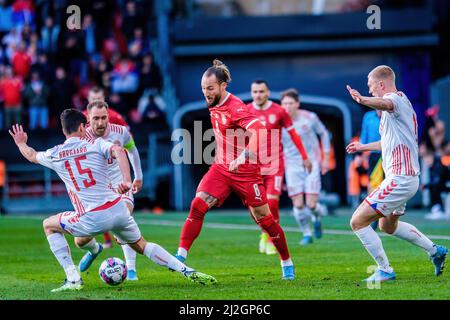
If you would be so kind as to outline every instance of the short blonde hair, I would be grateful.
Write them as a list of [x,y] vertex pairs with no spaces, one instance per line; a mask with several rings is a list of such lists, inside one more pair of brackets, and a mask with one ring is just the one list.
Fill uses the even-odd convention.
[[391,80],[395,83],[395,74],[393,70],[393,69],[386,65],[380,65],[376,67],[368,74],[368,78],[372,77],[377,80]]

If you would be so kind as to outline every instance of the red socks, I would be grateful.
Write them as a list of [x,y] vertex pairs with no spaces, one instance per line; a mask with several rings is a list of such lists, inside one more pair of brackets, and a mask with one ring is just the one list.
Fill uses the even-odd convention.
[[268,203],[271,214],[272,213],[274,219],[278,224],[279,222],[279,200],[277,199],[268,199]]
[[110,232],[105,232],[104,235],[104,242],[111,242],[111,237],[109,233]]
[[205,215],[209,208],[208,204],[203,200],[201,198],[195,197],[191,203],[190,212],[182,229],[180,238],[179,247],[183,248],[188,251],[194,241],[200,233]]
[[269,235],[278,252],[282,260],[288,260],[290,257],[285,236],[283,231],[279,224],[275,221],[273,215],[269,214],[257,220],[258,225]]

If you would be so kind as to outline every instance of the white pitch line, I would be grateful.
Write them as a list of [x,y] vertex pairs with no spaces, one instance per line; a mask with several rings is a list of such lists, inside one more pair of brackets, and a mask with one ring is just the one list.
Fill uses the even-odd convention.
[[[219,229],[244,230],[260,230],[260,226],[255,225],[231,224],[221,223],[215,223],[209,222],[204,224],[205,228]],[[149,225],[165,226],[180,227],[184,224],[184,221],[157,220],[159,221],[138,220],[138,224]],[[352,231],[329,229],[324,229],[323,232],[325,234],[340,235],[347,235],[356,236]],[[432,239],[441,240],[450,240],[450,236],[440,235],[428,235],[428,238]],[[296,232],[300,233],[299,229],[294,227],[283,227],[283,231]],[[389,236],[383,233],[379,233],[379,235],[384,236]]]
[[[242,230],[260,230],[260,228],[256,225],[235,224],[217,223],[208,222],[203,225],[208,228],[217,229]],[[138,224],[147,225],[163,226],[182,227],[185,221],[181,221],[161,220],[153,221],[137,219]],[[324,229],[323,232],[325,234],[338,235],[342,235],[355,236],[353,232],[348,230]],[[450,240],[450,236],[442,235],[427,235],[429,239],[444,240]],[[14,216],[14,218],[25,219],[37,220],[41,220],[45,217],[41,216]],[[283,231],[296,232],[300,233],[299,229],[295,227],[283,227]],[[381,233],[377,233],[381,236],[388,236],[387,234]]]

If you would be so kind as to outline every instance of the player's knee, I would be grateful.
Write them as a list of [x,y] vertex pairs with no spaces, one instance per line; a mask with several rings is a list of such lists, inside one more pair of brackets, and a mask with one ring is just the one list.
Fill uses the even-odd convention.
[[388,234],[392,234],[394,233],[396,229],[395,226],[390,225],[385,223],[380,222],[379,225],[380,230],[385,233]]
[[191,204],[189,216],[192,219],[203,220],[204,217],[206,213],[209,209],[210,208],[208,204],[205,200],[200,197],[196,197],[192,200]]
[[46,234],[51,233],[53,232],[55,228],[53,224],[53,220],[52,217],[48,217],[50,218],[46,218],[43,222],[43,227],[44,231]]
[[350,221],[350,226],[352,230],[352,231],[356,231],[360,229],[361,227],[360,223],[358,222],[357,218],[353,217],[352,217]]
[[75,244],[78,248],[82,248],[85,244],[82,240],[78,238],[74,238],[74,242]]

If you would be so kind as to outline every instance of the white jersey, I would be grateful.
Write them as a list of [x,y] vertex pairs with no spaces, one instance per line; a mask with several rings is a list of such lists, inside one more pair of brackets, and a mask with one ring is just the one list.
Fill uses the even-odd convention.
[[[105,132],[103,139],[123,148],[126,149],[130,143],[134,143],[131,135],[129,131],[126,127],[119,125],[109,123]],[[116,159],[108,159],[108,172],[113,188],[115,188],[123,181],[122,176],[118,162]],[[86,131],[86,137],[93,139],[97,139],[90,126]]]
[[[321,137],[321,141],[323,145],[324,152],[329,152],[330,148],[330,142],[328,133],[325,127],[318,117],[314,112],[303,110],[298,110],[297,117],[293,119],[293,124],[302,141],[306,152],[311,162],[320,162],[321,157],[320,146],[318,136],[319,134]],[[292,143],[290,136],[286,129],[283,128],[282,135],[283,152],[286,163],[290,163],[301,164],[303,161],[301,156],[297,148],[294,143]]]
[[403,92],[385,94],[382,98],[391,100],[394,105],[394,112],[383,111],[381,117],[379,130],[381,137],[382,165],[386,176],[396,175],[415,176],[420,174],[420,170],[418,156],[418,142],[417,119],[416,114],[409,100]]
[[64,182],[71,201],[77,213],[83,213],[91,211],[100,207],[106,203],[117,199],[118,195],[109,188],[110,182],[107,170],[107,160],[111,158],[111,150],[113,144],[102,139],[95,140],[73,137],[68,139],[62,144],[54,147],[44,152],[38,152],[36,157],[38,162],[42,165],[54,170]]

